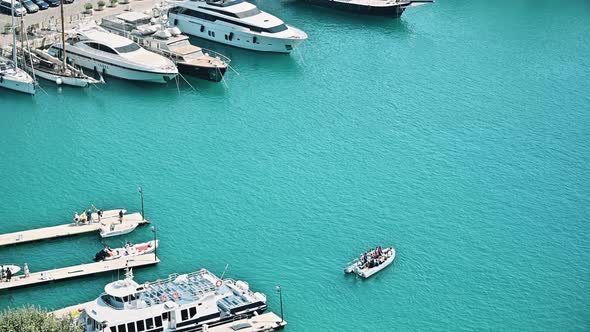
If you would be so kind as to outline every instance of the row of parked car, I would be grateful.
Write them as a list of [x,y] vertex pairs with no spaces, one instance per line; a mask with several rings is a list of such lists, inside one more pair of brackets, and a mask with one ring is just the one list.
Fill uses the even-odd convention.
[[[56,7],[60,5],[60,0],[14,0],[14,16],[23,16],[27,13],[34,13],[40,10],[44,10],[50,7]],[[12,0],[0,0],[0,12],[5,14],[12,15]],[[70,4],[74,2],[74,0],[63,0],[64,4]]]

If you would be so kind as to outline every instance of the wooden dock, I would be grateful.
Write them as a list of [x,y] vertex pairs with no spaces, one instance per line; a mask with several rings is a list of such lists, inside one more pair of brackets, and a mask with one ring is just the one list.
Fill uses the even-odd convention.
[[[69,236],[98,231],[103,227],[109,227],[110,225],[119,223],[118,216],[119,209],[104,211],[100,223],[97,221],[98,217],[95,212],[92,215],[93,222],[89,224],[80,224],[70,223],[57,226],[22,231],[4,234],[0,234],[0,246],[3,246],[42,240],[47,239]],[[123,223],[129,223],[144,224],[149,222],[142,217],[140,213],[132,213],[130,214],[125,214],[123,218]]]
[[10,289],[35,285],[56,281],[106,272],[125,269],[127,267],[131,268],[135,267],[139,267],[157,264],[161,261],[153,253],[127,258],[123,258],[110,261],[106,261],[79,265],[38,272],[30,273],[29,277],[25,277],[21,274],[12,278],[10,282],[0,282],[0,291]]

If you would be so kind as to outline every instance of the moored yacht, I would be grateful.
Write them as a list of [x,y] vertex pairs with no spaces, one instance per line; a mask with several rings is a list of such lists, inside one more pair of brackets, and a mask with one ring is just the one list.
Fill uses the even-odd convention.
[[111,32],[130,38],[146,49],[170,58],[177,66],[181,73],[216,82],[221,81],[228,67],[230,59],[218,53],[195,46],[191,44],[187,35],[182,34],[178,27],[169,27],[167,17],[163,16],[154,17],[138,12],[127,12],[116,15],[102,18],[101,26]]
[[132,332],[137,331],[153,332],[157,331],[164,332],[199,331],[205,324],[210,327],[259,314],[267,310],[266,295],[252,292],[246,282],[220,278],[205,269],[199,271],[183,275],[173,274],[165,279],[139,284],[133,280],[132,272],[126,273],[126,278],[107,284],[104,289],[106,291],[95,300],[83,305],[79,320],[86,332]]
[[301,30],[285,24],[282,20],[257,8],[254,4],[241,0],[186,0],[178,3],[174,2],[168,13],[170,24],[179,28],[183,32],[201,38],[246,49],[268,52],[289,53],[307,39],[307,34]]
[[[129,80],[165,83],[175,78],[178,74],[178,70],[172,61],[158,54],[145,50],[136,43],[129,39],[109,32],[94,24],[81,26],[74,30],[74,34],[66,40],[68,58],[71,64],[92,70],[99,74],[112,76]],[[63,48],[61,43],[54,43],[47,52],[52,56],[60,58]]]
[[32,77],[22,69],[17,66],[16,63],[4,58],[0,57],[0,87],[8,89],[33,95],[35,94],[35,83]]
[[405,10],[409,7],[421,5],[427,3],[432,3],[434,0],[300,0],[319,6],[352,12],[356,13],[397,18],[401,17]]

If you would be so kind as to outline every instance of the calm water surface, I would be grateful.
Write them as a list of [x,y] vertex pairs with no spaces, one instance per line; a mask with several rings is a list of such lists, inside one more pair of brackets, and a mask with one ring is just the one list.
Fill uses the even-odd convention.
[[[45,91],[33,98],[0,90],[0,232],[54,225],[71,219],[74,212],[93,204],[105,208],[139,209],[138,184],[145,188],[146,215],[159,229],[161,265],[134,271],[139,282],[206,267],[220,274],[229,263],[228,277],[246,279],[254,289],[267,294],[272,311],[280,311],[274,286],[283,285],[288,331],[476,330],[590,330],[590,131],[590,5],[588,1],[443,1],[408,10],[401,20],[353,16],[286,1],[259,0],[260,7],[307,31],[311,38],[300,50],[290,55],[262,54],[200,42],[230,56],[238,73],[227,76],[227,86],[190,79],[197,92],[186,86],[136,84],[109,78],[107,86],[82,90],[43,84]],[[88,262],[101,247],[97,234],[0,249],[0,262],[28,262],[34,271]],[[0,308],[33,303],[51,309],[87,301],[97,296],[116,275],[108,274],[0,294]],[[393,244],[399,252],[395,264],[366,282],[341,275],[344,264],[364,249],[381,244]],[[143,227],[124,239],[110,239],[107,243],[118,246],[125,239],[139,241],[151,239],[150,227]]]

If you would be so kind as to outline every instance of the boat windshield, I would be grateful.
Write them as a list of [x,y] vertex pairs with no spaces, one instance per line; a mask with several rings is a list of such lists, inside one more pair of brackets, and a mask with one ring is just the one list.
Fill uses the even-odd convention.
[[254,16],[261,13],[261,12],[257,7],[249,10],[244,11],[239,13],[235,13],[235,17],[236,16],[239,18],[244,18]]
[[130,44],[123,46],[115,48],[119,53],[128,53],[136,51],[140,49],[141,47],[135,43],[130,43]]
[[283,31],[288,30],[288,27],[284,24],[283,24],[270,28],[266,29],[267,32],[274,33],[282,32]]

